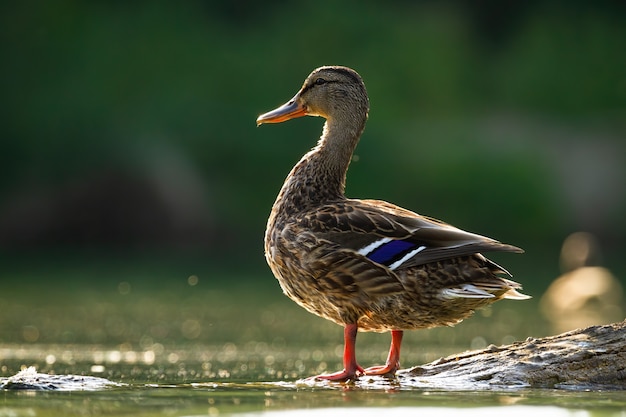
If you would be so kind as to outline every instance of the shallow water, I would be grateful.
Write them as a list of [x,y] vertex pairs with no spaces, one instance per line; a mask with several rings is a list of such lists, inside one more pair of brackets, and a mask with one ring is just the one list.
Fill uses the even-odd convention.
[[[310,315],[284,297],[271,277],[228,277],[216,272],[153,281],[125,268],[122,273],[63,269],[55,273],[65,278],[61,286],[49,270],[37,280],[14,275],[10,285],[5,285],[0,296],[0,382],[32,365],[41,373],[60,375],[85,375],[104,378],[120,385],[89,391],[74,389],[63,391],[5,390],[1,391],[0,416],[115,415],[170,415],[175,416],[243,414],[254,415],[372,415],[473,415],[490,416],[495,414],[569,416],[626,416],[626,393],[514,389],[496,391],[450,390],[404,387],[393,380],[379,379],[369,383],[310,385],[298,381],[314,374],[341,369],[342,328]],[[407,333],[403,344],[402,365],[407,368],[454,353],[550,333],[537,314],[536,300],[522,303],[502,302],[455,327]],[[357,356],[364,367],[383,362],[387,354],[389,334],[358,334]]]
[[510,416],[570,416],[574,417],[595,416],[626,416],[626,398],[623,392],[572,392],[548,390],[486,391],[464,391],[404,389],[390,384],[374,389],[366,389],[356,386],[335,385],[331,387],[315,388],[292,383],[211,382],[173,384],[144,384],[137,381],[126,386],[95,391],[3,391],[0,406],[0,416],[80,416],[84,415],[147,416],[245,415],[256,416],[292,416],[329,415],[358,416],[379,415],[401,416],[408,415],[483,416],[500,416],[504,413]]

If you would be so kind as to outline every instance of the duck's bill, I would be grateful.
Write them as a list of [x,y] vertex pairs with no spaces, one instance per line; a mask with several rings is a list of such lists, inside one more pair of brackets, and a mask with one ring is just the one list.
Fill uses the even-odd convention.
[[264,123],[280,123],[295,118],[307,115],[306,107],[299,104],[295,97],[290,101],[279,107],[258,117],[256,121],[258,126]]

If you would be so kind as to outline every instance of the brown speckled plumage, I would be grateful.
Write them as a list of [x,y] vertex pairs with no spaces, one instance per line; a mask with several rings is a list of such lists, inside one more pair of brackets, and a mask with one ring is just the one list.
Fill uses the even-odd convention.
[[[354,150],[364,128],[369,108],[368,96],[360,76],[348,67],[319,67],[308,76],[300,91],[288,103],[258,118],[257,123],[275,123],[306,115],[322,116],[327,120],[317,145],[299,161],[289,174],[274,204],[268,221],[265,238],[266,259],[286,295],[309,311],[345,327],[344,371],[317,377],[334,380],[352,379],[360,374],[392,374],[397,370],[402,331],[454,324],[471,315],[474,310],[503,298],[523,299],[528,297],[517,292],[519,283],[497,276],[509,273],[479,253],[489,251],[522,252],[519,248],[461,230],[437,220],[425,217],[383,201],[348,199],[344,194],[346,173]],[[354,355],[354,341],[357,329],[367,331],[392,331],[392,344],[387,365],[364,369],[357,364]]]

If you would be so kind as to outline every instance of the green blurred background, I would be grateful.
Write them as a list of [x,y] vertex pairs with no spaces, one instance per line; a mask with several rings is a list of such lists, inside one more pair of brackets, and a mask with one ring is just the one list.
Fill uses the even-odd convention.
[[[352,197],[380,198],[472,231],[523,247],[526,255],[495,255],[537,299],[561,272],[559,261],[563,240],[573,232],[586,231],[598,245],[587,263],[604,266],[624,284],[626,233],[626,9],[624,1],[440,1],[364,1],[337,2],[221,1],[106,1],[4,2],[0,9],[1,56],[0,75],[0,252],[4,289],[51,285],[114,286],[134,279],[133,286],[154,285],[178,277],[186,285],[188,276],[197,274],[205,288],[217,288],[235,276],[246,276],[278,297],[280,291],[263,259],[263,233],[269,210],[287,172],[318,138],[323,121],[314,117],[256,129],[255,118],[292,97],[310,71],[320,65],[339,64],[355,68],[364,77],[371,101],[370,120],[349,172],[347,194]],[[219,271],[209,284],[203,270]]]

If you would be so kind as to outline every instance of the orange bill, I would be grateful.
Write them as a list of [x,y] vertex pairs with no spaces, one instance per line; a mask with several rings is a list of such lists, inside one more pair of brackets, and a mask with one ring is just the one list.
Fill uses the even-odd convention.
[[306,107],[298,103],[297,96],[290,100],[290,101],[275,109],[259,116],[256,121],[258,126],[264,123],[280,123],[295,118],[307,115],[307,111]]

